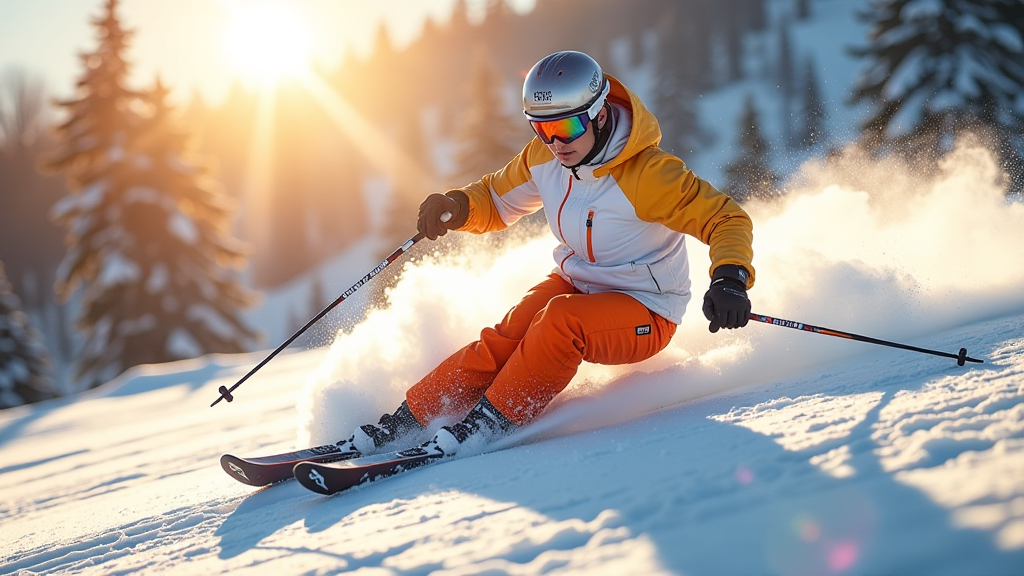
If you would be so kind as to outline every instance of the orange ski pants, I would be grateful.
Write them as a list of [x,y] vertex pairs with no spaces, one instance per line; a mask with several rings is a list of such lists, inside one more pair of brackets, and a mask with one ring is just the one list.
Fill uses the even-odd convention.
[[651,311],[632,297],[618,292],[582,294],[555,273],[532,288],[497,326],[483,329],[478,340],[466,346],[445,360],[407,392],[406,400],[414,416],[425,425],[440,417],[463,418],[484,396],[512,422],[523,426],[539,415],[551,400],[568,385],[582,361],[609,365],[639,362],[654,355],[666,347],[675,332],[675,324]]

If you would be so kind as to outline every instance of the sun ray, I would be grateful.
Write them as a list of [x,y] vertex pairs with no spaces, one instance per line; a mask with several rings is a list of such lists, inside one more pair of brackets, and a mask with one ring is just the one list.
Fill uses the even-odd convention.
[[295,76],[320,105],[338,128],[348,136],[368,163],[381,173],[396,179],[401,177],[406,185],[424,197],[431,192],[445,191],[441,184],[434,175],[406,153],[371,122],[314,73],[305,71]]
[[[435,175],[406,153],[378,128],[313,72],[308,69],[295,73],[296,78],[320,106],[338,129],[349,138],[365,163],[392,181],[408,197],[424,198],[431,192],[443,192],[445,188]],[[274,172],[273,146],[275,109],[277,105],[276,90],[266,89],[259,91],[252,138],[249,144],[244,184],[244,221],[243,237],[256,246],[258,252],[269,243],[269,222],[272,217],[271,202]]]
[[243,231],[243,238],[255,246],[258,253],[268,245],[271,214],[271,189],[273,178],[273,153],[274,111],[276,104],[276,90],[264,90],[259,93],[252,137],[249,146],[243,184],[244,201],[242,205],[246,213],[240,221],[245,223]]

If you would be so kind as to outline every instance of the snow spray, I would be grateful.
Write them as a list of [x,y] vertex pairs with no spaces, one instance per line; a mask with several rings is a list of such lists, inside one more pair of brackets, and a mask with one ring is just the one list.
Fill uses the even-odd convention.
[[[969,141],[944,156],[935,176],[922,177],[895,159],[871,160],[852,147],[833,158],[806,163],[789,182],[785,196],[775,202],[745,204],[754,222],[756,283],[749,295],[756,310],[921,345],[959,326],[1024,309],[1024,205],[1006,200],[1004,179],[991,152]],[[482,328],[496,324],[524,293],[552,270],[551,251],[556,241],[546,232],[496,246],[485,237],[460,236],[458,250],[433,253],[405,266],[399,283],[389,292],[389,306],[370,311],[364,322],[337,336],[320,368],[309,377],[298,398],[300,446],[332,442],[348,436],[355,427],[394,410],[404,398],[404,392],[442,360],[476,338]],[[695,296],[669,348],[645,362],[620,366],[583,365],[566,390],[554,400],[530,434],[558,434],[625,422],[651,411],[708,395],[794,376],[813,367],[860,355],[902,353],[838,339],[820,338],[752,323],[743,329],[710,333],[699,307],[711,265],[704,244],[688,241]]]

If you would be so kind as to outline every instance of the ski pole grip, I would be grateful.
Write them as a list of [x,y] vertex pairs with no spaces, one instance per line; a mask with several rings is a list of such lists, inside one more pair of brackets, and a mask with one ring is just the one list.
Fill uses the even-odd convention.
[[445,211],[440,217],[441,222],[447,222],[452,218],[452,214],[453,213]]

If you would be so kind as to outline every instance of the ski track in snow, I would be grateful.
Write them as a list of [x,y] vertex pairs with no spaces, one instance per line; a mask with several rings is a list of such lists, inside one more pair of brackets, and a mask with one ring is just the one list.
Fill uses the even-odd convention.
[[936,335],[920,345],[952,350],[965,341],[987,364],[961,368],[946,360],[876,348],[816,370],[755,387],[697,399],[609,428],[532,440],[497,451],[431,466],[325,499],[290,482],[259,490],[233,482],[217,466],[221,452],[258,454],[292,448],[296,375],[308,372],[324,358],[324,350],[285,355],[246,388],[244,401],[208,409],[219,385],[235,381],[253,357],[226,357],[141,369],[75,403],[54,403],[13,411],[0,420],[0,573],[27,574],[177,572],[213,573],[518,574],[586,573],[703,574],[1018,574],[1024,554],[1024,316],[1011,316]]

